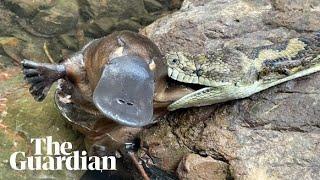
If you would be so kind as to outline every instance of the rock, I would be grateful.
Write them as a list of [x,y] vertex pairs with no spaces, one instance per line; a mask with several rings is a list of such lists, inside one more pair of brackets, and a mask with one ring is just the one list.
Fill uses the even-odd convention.
[[[51,41],[48,41],[44,39],[38,38],[27,38],[27,41],[25,41],[21,40],[21,36],[20,38],[12,37],[0,37],[0,47],[2,48],[3,52],[0,54],[4,54],[12,59],[11,61],[15,64],[19,64],[21,60],[25,59],[29,59],[36,60],[42,62],[50,62],[50,61],[47,54],[46,56],[44,45],[45,47],[46,44],[49,55],[54,54],[54,59],[60,60],[62,58],[58,56],[56,56],[56,53],[51,53],[51,49],[49,48],[48,47]],[[60,47],[56,46],[57,49],[52,48],[54,52],[56,52],[58,48]]]
[[144,16],[146,15],[146,11],[144,8],[143,0],[104,0],[98,1],[84,0],[80,0],[81,8],[82,12],[87,14],[90,18],[94,18],[103,16],[108,17],[116,17],[120,18],[139,17]]
[[105,36],[116,30],[116,31],[127,30],[138,32],[139,29],[143,27],[142,26],[139,22],[136,22],[140,20],[135,20],[134,18],[126,19],[123,20],[118,18],[110,17],[102,17],[100,18],[92,21],[86,26],[85,30],[87,34],[89,34],[94,37],[100,37]]
[[180,8],[183,1],[184,0],[156,0],[161,4],[163,4],[161,5],[167,7],[165,8],[171,10],[178,9]]
[[171,9],[179,9],[181,6],[183,2],[183,0],[171,0]]
[[[34,154],[34,145],[30,143],[30,138],[39,138],[48,136],[52,136],[54,141],[63,142],[71,142],[73,145],[73,150],[87,150],[88,154],[93,155],[107,156],[114,155],[111,152],[115,153],[111,146],[121,146],[123,151],[124,142],[130,142],[140,130],[139,128],[121,127],[113,122],[107,121],[98,118],[92,119],[85,119],[84,123],[77,119],[71,121],[64,118],[60,113],[54,102],[54,94],[56,86],[52,87],[46,99],[42,102],[36,102],[30,94],[27,86],[20,73],[20,67],[2,70],[0,74],[0,167],[0,179],[41,179],[45,178],[54,179],[80,179],[85,171],[69,171],[65,169],[57,171],[16,171],[11,168],[9,162],[10,155],[14,152],[20,151],[24,152],[28,155]],[[113,175],[120,177],[131,177],[139,177],[137,172],[132,163],[125,155],[122,151],[120,156],[117,160],[117,171],[109,171],[104,173],[102,177],[114,177]],[[79,132],[87,136],[79,135]],[[95,175],[89,175],[89,178]]]
[[118,31],[124,30],[128,30],[138,32],[141,27],[142,29],[142,25],[133,20],[129,19],[125,19],[127,20],[123,20],[119,22],[115,25],[115,29],[120,30]]
[[40,62],[50,62],[49,58],[48,57],[45,53],[44,46],[49,42],[41,41],[32,41],[28,43],[25,43],[25,45],[21,52],[21,56],[25,59],[36,60]]
[[163,5],[158,2],[159,1],[153,0],[144,0],[144,4],[147,11],[149,12],[153,12],[161,10],[163,7],[161,6]]
[[79,14],[78,10],[79,8],[78,4],[76,0],[62,1],[64,0],[57,0],[56,5],[49,9],[43,10],[36,14],[36,16],[32,19],[30,24],[34,30],[40,33],[47,35],[52,35],[59,34],[67,32],[76,27],[77,21],[78,23]]
[[0,20],[1,23],[0,28],[0,36],[9,36],[14,32],[17,27],[15,24],[13,19],[14,19],[15,14],[5,9],[0,3],[0,15],[1,13]]
[[118,18],[110,17],[102,17],[95,20],[90,21],[85,29],[86,33],[91,35],[95,37],[100,37],[104,35],[109,34],[113,30],[115,25],[119,20]]
[[311,0],[307,1],[295,0],[271,0],[272,4],[272,5],[276,10],[284,12],[287,11],[309,11],[313,8],[312,7],[320,6],[318,5],[320,4],[318,0]]
[[22,50],[23,46],[23,42],[20,40],[14,37],[0,37],[0,46],[5,54],[10,57],[15,64],[19,64],[22,59],[22,58],[19,53]]
[[59,39],[62,44],[63,45],[67,48],[75,51],[78,50],[78,43],[75,37],[71,35],[65,34],[62,35],[61,36],[60,34]]
[[[257,94],[245,99],[204,107],[179,110],[159,119],[160,123],[145,131],[140,137],[143,141],[147,152],[151,151],[150,156],[156,158],[158,167],[168,170],[174,171],[182,158],[187,154],[191,153],[200,154],[228,164],[233,179],[315,179],[319,176],[320,150],[318,144],[320,137],[320,108],[317,104],[320,100],[319,84],[320,72],[312,75],[288,82]],[[296,12],[296,4],[303,4],[304,1],[297,0],[291,3],[286,3],[285,7],[279,7],[282,1],[258,0],[254,1],[240,0],[185,0],[180,11],[169,16],[163,17],[141,31],[152,39],[164,53],[177,50],[196,54],[214,51],[222,47],[243,48],[258,47],[279,42],[284,40],[320,30],[320,9],[319,2],[307,7],[303,6],[301,12]],[[274,17],[270,14],[278,14]]]
[[4,55],[0,55],[0,69],[4,69],[10,67],[14,65],[13,61],[11,60],[12,59]]
[[[56,63],[69,56],[90,40],[106,35],[116,30],[126,29],[136,31],[155,20],[157,16],[146,11],[143,0],[114,0],[108,1],[74,0],[67,1],[59,0],[0,0],[0,105],[0,168],[4,171],[0,171],[0,179],[14,178],[19,179],[41,178],[58,179],[79,179],[82,173],[78,171],[73,173],[64,170],[57,172],[29,171],[21,172],[12,170],[8,163],[8,156],[15,151],[33,152],[29,142],[31,137],[41,137],[53,135],[53,139],[61,142],[70,141],[76,145],[78,136],[73,130],[60,115],[53,102],[53,87],[48,98],[42,103],[36,103],[30,95],[27,86],[23,83],[19,68],[12,67],[12,65],[19,65],[20,61],[25,58],[42,62],[49,62],[49,54]],[[113,140],[122,145],[122,141],[131,141],[137,132],[129,132],[126,128],[109,130],[110,126],[99,122],[97,126],[94,122],[90,125],[94,126],[88,133],[84,143],[88,149],[89,153],[102,153],[92,147],[102,146],[103,153],[105,153],[105,146],[116,143],[109,143]],[[137,174],[133,165],[125,162],[124,167],[130,166],[130,175]],[[12,77],[7,71],[8,66],[14,72]],[[129,139],[123,139],[127,137],[133,137]],[[81,15],[79,9],[81,7]]]
[[41,10],[44,9],[51,7],[55,4],[55,0],[31,0],[33,1],[27,0],[4,0],[4,2],[5,6],[18,15],[18,16],[23,17],[33,16]]
[[77,142],[82,138],[70,128],[54,106],[52,90],[48,98],[42,103],[35,103],[26,86],[24,86],[23,79],[20,73],[20,68],[14,68],[9,70],[5,70],[10,78],[5,81],[0,80],[0,107],[6,106],[5,111],[7,113],[0,112],[0,169],[0,179],[34,179],[36,178],[65,179],[69,178],[74,179],[79,179],[83,173],[83,171],[72,171],[62,170],[58,172],[46,171],[17,171],[12,169],[9,164],[9,157],[14,152],[20,151],[28,153],[34,152],[34,146],[30,142],[30,138],[37,138],[49,136],[53,136],[53,140],[61,142],[68,141],[72,143],[74,149],[81,149]]
[[281,27],[285,27],[289,29],[293,29],[297,31],[318,31],[319,29],[320,15],[319,11],[314,12],[310,11],[306,12],[294,11],[290,11],[286,12],[270,12],[268,16],[271,18],[266,19],[266,23],[267,22],[274,26]]
[[21,41],[16,50],[0,50],[0,55],[11,57],[17,63],[24,58],[48,62],[48,56],[44,53],[43,48],[44,43],[48,43],[48,50],[54,60],[58,62],[83,47],[83,45],[91,39],[105,36],[114,31],[127,30],[137,31],[144,26],[154,21],[157,16],[163,12],[168,12],[165,10],[149,14],[145,8],[143,0],[120,0],[122,1],[114,0],[109,1],[75,0],[66,1],[60,0],[32,0],[4,0],[0,2],[0,37],[13,37]]
[[271,11],[266,19],[266,23],[275,26],[284,27],[298,31],[315,31],[320,30],[320,12],[315,8],[320,7],[320,3],[316,0],[306,1],[296,0],[292,1],[288,0],[272,0],[272,7],[277,11]]
[[195,179],[210,180],[224,180],[229,178],[228,175],[230,174],[229,170],[229,166],[227,163],[220,161],[214,159],[210,157],[201,157],[200,155],[196,154],[189,154],[184,157],[183,158],[179,164],[177,171],[177,173],[179,177],[179,179],[191,180]]
[[185,154],[191,152],[187,147],[180,143],[176,141],[175,135],[173,132],[171,127],[163,121],[160,122],[161,125],[156,128],[146,129],[141,133],[142,141],[142,146],[148,148],[148,152],[146,155],[144,150],[140,151],[139,153],[141,157],[148,158],[150,155],[154,161],[158,166],[167,171],[174,171],[178,167],[178,163]]
[[132,0],[128,1],[124,0],[98,1],[80,0],[81,13],[86,21],[84,24],[84,29],[85,33],[96,38],[107,35],[113,31],[126,30],[138,31],[142,25],[150,24],[156,18],[152,15],[149,15],[144,7],[143,0]]

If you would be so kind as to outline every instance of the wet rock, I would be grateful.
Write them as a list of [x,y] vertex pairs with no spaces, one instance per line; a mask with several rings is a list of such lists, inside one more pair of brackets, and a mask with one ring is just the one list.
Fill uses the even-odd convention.
[[40,62],[50,62],[49,58],[48,57],[45,52],[45,46],[47,46],[48,42],[44,41],[32,41],[30,42],[25,44],[24,48],[21,51],[21,55],[24,59],[28,59],[32,60],[34,59]]
[[24,84],[19,68],[7,70],[6,71],[9,77],[6,81],[0,80],[0,105],[2,108],[4,103],[6,107],[5,109],[6,113],[0,112],[0,169],[0,179],[32,179],[36,178],[57,179],[79,179],[84,172],[82,171],[69,171],[65,170],[57,171],[16,171],[11,168],[8,161],[11,154],[18,151],[26,152],[26,155],[32,155],[34,151],[34,145],[30,143],[30,138],[37,138],[49,136],[53,136],[53,140],[61,142],[68,141],[72,143],[74,149],[82,149],[78,142],[81,137],[70,128],[54,106],[52,92],[50,93],[48,98],[42,103],[35,103],[27,88]]
[[138,32],[139,29],[143,27],[142,26],[139,22],[136,22],[140,20],[135,20],[134,18],[128,19],[122,19],[111,17],[102,17],[100,18],[92,21],[87,25],[85,29],[87,34],[89,34],[94,37],[100,37],[105,36],[116,30],[119,31],[124,30],[128,30],[136,32]]
[[86,24],[85,30],[87,34],[89,34],[92,36],[96,37],[100,37],[109,33],[114,29],[114,25],[119,21],[119,19],[115,17],[102,17],[95,20],[90,21],[88,24]]
[[36,16],[31,20],[30,24],[33,29],[38,32],[47,35],[52,35],[59,34],[67,32],[76,27],[77,21],[78,23],[79,13],[79,8],[78,4],[76,0],[62,1],[64,0],[57,0],[56,5],[51,8],[44,10],[43,10],[36,14]]
[[[121,147],[117,161],[117,166],[118,170],[114,172],[110,171],[110,175],[118,175],[121,177],[139,177],[138,173],[134,167],[131,160],[129,160],[124,151],[124,142],[131,142],[132,140],[140,130],[139,128],[124,127],[112,122],[100,118],[94,117],[90,119],[73,119],[74,121],[64,118],[60,113],[54,102],[54,94],[57,86],[53,86],[46,99],[41,103],[35,102],[28,89],[29,89],[22,77],[21,71],[19,67],[9,69],[1,70],[0,77],[0,169],[0,179],[66,179],[79,179],[85,171],[69,171],[65,169],[58,171],[16,171],[11,168],[9,162],[10,155],[14,152],[20,151],[25,152],[28,156],[34,154],[34,145],[30,143],[30,138],[39,138],[48,136],[52,136],[54,141],[63,142],[72,142],[74,150],[87,150],[88,154],[104,156],[107,155],[114,155],[115,149]],[[101,177],[105,178],[109,177],[109,172],[101,175]],[[83,133],[85,137],[79,134],[79,132]]]
[[142,25],[138,23],[135,21],[128,19],[127,20],[123,20],[119,22],[115,25],[115,29],[120,30],[128,30],[138,32],[141,27],[142,29]]
[[11,58],[8,57],[4,55],[0,55],[0,69],[3,69],[13,66],[14,64],[11,59]]
[[10,12],[11,11],[5,9],[3,5],[0,4],[0,15],[1,13],[0,20],[1,23],[0,28],[0,36],[8,36],[15,32],[15,28],[17,28],[16,24],[13,19],[13,18],[15,15],[14,13]]
[[[13,37],[21,40],[21,46],[14,51],[7,53],[0,49],[0,54],[12,58],[16,63],[25,58],[48,62],[48,57],[43,50],[44,45],[47,41],[49,51],[53,59],[57,62],[68,56],[81,48],[85,43],[94,38],[105,36],[114,31],[127,30],[137,31],[146,25],[154,21],[157,16],[163,12],[167,12],[167,9],[160,10],[155,13],[148,13],[145,7],[143,0],[132,0],[128,1],[124,0],[99,1],[83,0],[73,0],[69,1],[57,0],[46,0],[42,1],[38,0],[31,1],[27,0],[5,0],[0,2],[0,37]],[[161,2],[164,7],[167,2]]]
[[86,22],[84,24],[84,29],[85,33],[96,38],[99,37],[104,36],[116,30],[124,30],[122,29],[137,31],[141,28],[142,25],[150,24],[155,18],[153,15],[149,15],[144,7],[143,0],[130,0],[129,2],[125,0],[117,1],[119,0],[103,1],[96,1],[80,0],[81,13],[83,18]]
[[29,16],[33,16],[38,12],[43,9],[45,9],[51,7],[55,4],[56,1],[54,0],[31,0],[33,1],[27,0],[4,0],[4,3],[6,7],[21,17]]
[[10,57],[15,64],[19,64],[22,59],[22,58],[19,53],[22,50],[23,46],[23,42],[20,40],[16,38],[12,37],[0,37],[0,46],[3,52],[9,57]]
[[[18,65],[22,59],[29,59],[44,62],[52,62],[51,59],[55,62],[59,62],[64,58],[70,57],[72,53],[82,48],[84,44],[91,40],[108,34],[114,31],[128,29],[133,31],[137,31],[145,25],[153,22],[158,15],[151,15],[146,11],[143,0],[117,0],[105,1],[73,0],[69,1],[57,0],[5,0],[0,2],[0,72],[0,161],[0,168],[4,170],[0,172],[0,179],[7,179],[12,178],[23,179],[38,178],[61,179],[79,179],[81,172],[72,173],[67,171],[53,172],[18,172],[12,171],[8,164],[8,158],[11,153],[18,150],[31,152],[29,141],[31,137],[41,137],[49,135],[53,135],[54,139],[62,142],[67,141],[77,144],[77,139],[78,135],[73,130],[59,114],[58,110],[54,107],[52,90],[46,101],[42,103],[36,103],[28,93],[28,88],[22,81],[21,75],[10,76],[10,73],[6,73],[6,68],[13,65]],[[107,137],[114,139],[125,141],[130,141],[123,136],[125,128],[121,130],[117,129],[110,131],[110,125],[101,123],[95,126],[86,138],[85,143],[90,154],[94,145],[100,145],[104,147],[117,143],[111,142]],[[22,71],[18,68],[13,68],[15,73]],[[131,164],[130,176],[135,170]],[[133,132],[130,138],[136,134]]]
[[74,51],[78,50],[79,46],[78,47],[78,43],[75,37],[71,35],[66,34],[62,34],[64,35],[59,36],[59,39],[63,46],[64,46],[68,49],[74,50]]
[[149,12],[153,12],[161,10],[163,8],[162,3],[161,5],[158,1],[154,0],[144,0],[144,4],[147,11]]
[[[160,119],[161,123],[146,131],[141,137],[145,144],[159,144],[152,147],[152,152],[158,152],[154,155],[158,161],[158,166],[164,169],[174,170],[182,158],[188,153],[200,154],[227,163],[231,172],[231,177],[238,179],[316,179],[319,175],[320,151],[318,144],[320,137],[320,109],[317,104],[320,100],[319,84],[320,73],[288,82],[257,94],[245,99],[210,106],[180,110],[171,113],[164,118]],[[262,0],[257,1],[235,0],[228,1],[206,0],[199,1],[193,0],[186,0],[183,4],[181,10],[169,16],[161,18],[146,28],[141,32],[148,36],[159,46],[163,53],[178,50],[196,54],[214,51],[222,47],[243,48],[253,48],[275,43],[291,38],[300,36],[320,30],[319,11],[319,2],[307,7],[303,6],[301,11],[297,12],[296,4],[304,4],[302,0],[280,5],[282,1],[274,1]],[[188,149],[182,154],[180,149]],[[172,158],[168,161],[168,153]],[[274,13],[278,16],[270,16]]]
[[179,9],[181,6],[183,2],[183,0],[171,0],[170,4],[171,2],[171,9]]
[[161,5],[162,3],[162,6],[167,7],[165,8],[171,10],[178,9],[180,8],[183,1],[184,0],[157,0]]
[[[50,48],[49,46],[51,41],[40,38],[31,38],[27,37],[25,40],[22,35],[17,37],[0,37],[0,47],[1,49],[0,54],[4,54],[5,57],[10,57],[12,62],[17,65],[24,59],[29,59],[36,60],[42,62],[50,62],[49,56],[54,55],[53,57],[57,60],[57,61],[61,59],[61,57],[59,57],[60,48],[58,45],[54,47]],[[46,53],[47,50],[47,55]]]
[[80,0],[81,8],[82,12],[86,14],[91,18],[95,18],[100,16],[111,17],[119,17],[123,18],[136,17],[146,16],[146,11],[144,8],[143,0],[106,0],[98,1],[84,0]]
[[188,154],[182,159],[177,170],[177,173],[179,177],[179,179],[191,180],[195,179],[210,180],[224,180],[229,178],[228,175],[230,173],[228,168],[228,164],[224,162],[216,160],[210,157],[201,157],[200,155],[194,154]]

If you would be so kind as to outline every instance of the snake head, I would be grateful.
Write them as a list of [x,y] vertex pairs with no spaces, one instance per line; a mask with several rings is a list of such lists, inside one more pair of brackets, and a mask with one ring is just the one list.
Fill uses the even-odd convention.
[[180,52],[171,52],[166,55],[166,59],[168,67],[176,69],[178,68],[187,67],[185,66],[190,64],[194,64],[190,62],[194,62],[194,58],[186,53]]
[[196,69],[195,63],[195,59],[194,57],[182,52],[171,52],[166,55],[166,59],[168,68],[168,74],[172,79],[177,80],[183,82],[188,82],[192,81],[191,76]]

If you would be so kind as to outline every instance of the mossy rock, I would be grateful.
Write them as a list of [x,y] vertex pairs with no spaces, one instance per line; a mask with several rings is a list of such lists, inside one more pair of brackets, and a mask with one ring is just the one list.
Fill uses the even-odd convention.
[[52,136],[54,141],[63,142],[72,142],[74,150],[79,148],[79,140],[81,140],[81,136],[70,127],[59,113],[54,104],[53,99],[54,90],[50,92],[47,98],[44,102],[40,103],[35,102],[32,96],[30,95],[21,75],[11,77],[8,81],[0,81],[0,98],[5,99],[5,104],[6,108],[2,109],[0,120],[0,179],[43,179],[79,179],[83,173],[82,171],[69,171],[65,170],[57,171],[16,171],[12,169],[9,164],[9,160],[11,153],[19,151],[26,152],[26,156],[32,155],[34,151],[34,144],[30,144],[30,138],[40,138],[48,136]]

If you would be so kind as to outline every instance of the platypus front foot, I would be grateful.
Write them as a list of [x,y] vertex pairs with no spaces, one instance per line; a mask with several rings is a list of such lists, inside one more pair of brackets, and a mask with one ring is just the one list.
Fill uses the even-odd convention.
[[38,63],[33,61],[27,60],[23,60],[22,63],[22,67],[25,80],[31,85],[30,89],[29,90],[32,95],[36,101],[41,101],[45,99],[50,88],[54,82],[66,76],[66,69],[64,65],[56,65],[44,63]]

